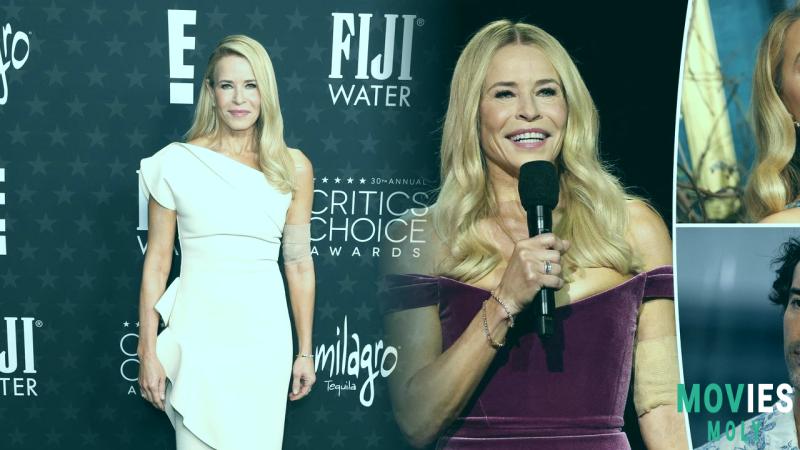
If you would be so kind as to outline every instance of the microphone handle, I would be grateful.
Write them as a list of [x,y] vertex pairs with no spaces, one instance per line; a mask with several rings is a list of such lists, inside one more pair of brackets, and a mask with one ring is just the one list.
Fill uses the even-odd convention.
[[[546,287],[542,287],[535,297],[533,302],[536,307],[536,316],[537,332],[540,338],[546,338],[552,336],[555,331],[555,325],[553,315],[555,308],[555,294],[552,288]],[[534,209],[529,213],[527,217],[529,232],[531,237],[537,236],[541,234],[552,232],[552,210],[541,205],[536,205]]]

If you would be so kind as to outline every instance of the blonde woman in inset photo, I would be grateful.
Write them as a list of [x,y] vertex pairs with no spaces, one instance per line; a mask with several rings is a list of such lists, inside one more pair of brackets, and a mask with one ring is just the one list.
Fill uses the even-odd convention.
[[764,223],[800,223],[800,154],[797,150],[800,121],[800,20],[800,6],[781,13],[775,17],[761,43],[753,76],[753,86],[752,115],[757,147],[756,160],[745,190],[745,204],[749,219]]

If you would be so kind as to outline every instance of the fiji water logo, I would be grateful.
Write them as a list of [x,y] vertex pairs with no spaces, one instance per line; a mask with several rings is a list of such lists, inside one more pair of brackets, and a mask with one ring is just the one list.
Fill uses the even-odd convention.
[[[775,387],[771,384],[727,384],[721,385],[714,383],[707,385],[702,391],[699,384],[691,384],[687,394],[687,386],[683,384],[678,384],[678,412],[698,413],[702,411],[713,414],[722,413],[736,413],[741,410],[745,410],[750,413],[771,413],[776,410],[782,413],[787,413],[792,411],[793,404],[792,389],[791,385],[784,383]],[[723,430],[721,420],[709,420],[707,424],[707,438],[709,442],[724,439],[734,442],[738,438],[748,442],[759,439],[761,422],[755,420],[750,422],[749,429],[745,429],[745,423],[742,423],[738,430],[735,422],[727,420]],[[776,399],[772,394],[773,390],[778,402],[773,404]]]
[[[411,80],[413,37],[415,27],[422,27],[425,20],[410,14],[384,14],[383,18],[385,27],[382,52],[376,52],[370,49],[370,33],[373,14],[365,13],[354,14],[333,12],[333,21],[331,67],[328,78],[332,80],[341,80],[353,76],[353,63],[355,71],[354,78],[365,82],[361,83],[329,82],[329,90],[333,105],[342,104],[350,106],[407,107],[411,106],[411,87],[403,83]],[[399,68],[396,55],[398,28],[402,28],[399,52]],[[357,39],[358,43],[354,52],[352,43]],[[397,22],[402,17],[401,24]]]
[[[32,317],[4,317],[6,342],[6,349],[0,352],[0,396],[38,396],[36,391],[37,381],[31,376],[36,374],[34,346],[34,328],[39,328],[43,326],[42,322]],[[21,343],[18,338],[20,322],[21,324]]]
[[8,94],[8,88],[7,73],[10,67],[16,70],[21,69],[27,61],[30,53],[30,44],[28,35],[20,31],[13,32],[11,25],[7,23],[2,29],[2,39],[1,37],[2,48],[0,48],[0,78],[2,82],[2,92],[0,95],[0,106],[7,104]]
[[[375,389],[375,381],[378,376],[386,378],[395,370],[398,359],[398,353],[397,348],[384,344],[383,339],[373,343],[362,342],[357,333],[348,334],[348,321],[345,315],[342,328],[336,327],[337,340],[335,344],[318,346],[315,351],[315,371],[323,374],[327,368],[330,379],[321,381],[325,384],[327,392],[336,391],[339,397],[343,392],[358,390],[357,383],[361,382],[359,398],[361,404],[366,407],[370,407],[374,401]],[[345,377],[344,382],[337,382],[333,376]]]

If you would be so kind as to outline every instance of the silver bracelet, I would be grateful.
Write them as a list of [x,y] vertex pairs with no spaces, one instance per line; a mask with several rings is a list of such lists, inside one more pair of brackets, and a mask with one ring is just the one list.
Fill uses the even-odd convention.
[[491,297],[499,303],[507,315],[506,320],[508,320],[509,328],[513,328],[515,324],[514,319],[506,303],[499,298],[496,294],[496,290],[492,290],[490,293]]
[[314,359],[314,355],[312,354],[308,354],[300,353],[296,355],[296,358],[307,358]]

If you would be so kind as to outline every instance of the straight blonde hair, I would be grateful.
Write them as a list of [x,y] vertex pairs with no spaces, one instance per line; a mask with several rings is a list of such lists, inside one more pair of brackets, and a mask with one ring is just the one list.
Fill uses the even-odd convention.
[[185,137],[187,141],[202,138],[214,139],[218,137],[221,129],[218,116],[214,109],[212,90],[215,82],[214,77],[217,63],[224,57],[233,55],[241,57],[248,61],[253,71],[260,97],[260,113],[255,125],[254,140],[253,144],[258,155],[259,167],[271,184],[283,192],[294,191],[294,164],[283,136],[283,121],[280,109],[276,79],[271,61],[264,47],[252,38],[242,35],[232,35],[224,38],[211,53],[204,77],[204,85],[200,91],[192,125]]
[[479,106],[483,84],[492,57],[499,48],[514,44],[532,45],[541,50],[548,58],[561,78],[568,109],[568,116],[562,145],[556,164],[559,172],[561,197],[559,207],[561,218],[554,232],[560,237],[571,241],[572,245],[562,261],[567,271],[582,267],[607,267],[625,275],[636,271],[632,249],[624,237],[628,219],[625,192],[617,179],[608,172],[599,158],[598,147],[599,122],[595,106],[575,65],[565,50],[555,38],[539,28],[528,24],[499,20],[486,25],[469,42],[459,57],[453,76],[441,147],[441,188],[436,205],[431,209],[435,229],[442,242],[448,242],[449,254],[441,263],[439,269],[441,273],[463,281],[475,281],[485,276],[503,261],[499,251],[480,228],[481,220],[498,216],[498,209],[486,168],[486,162],[480,144]]

